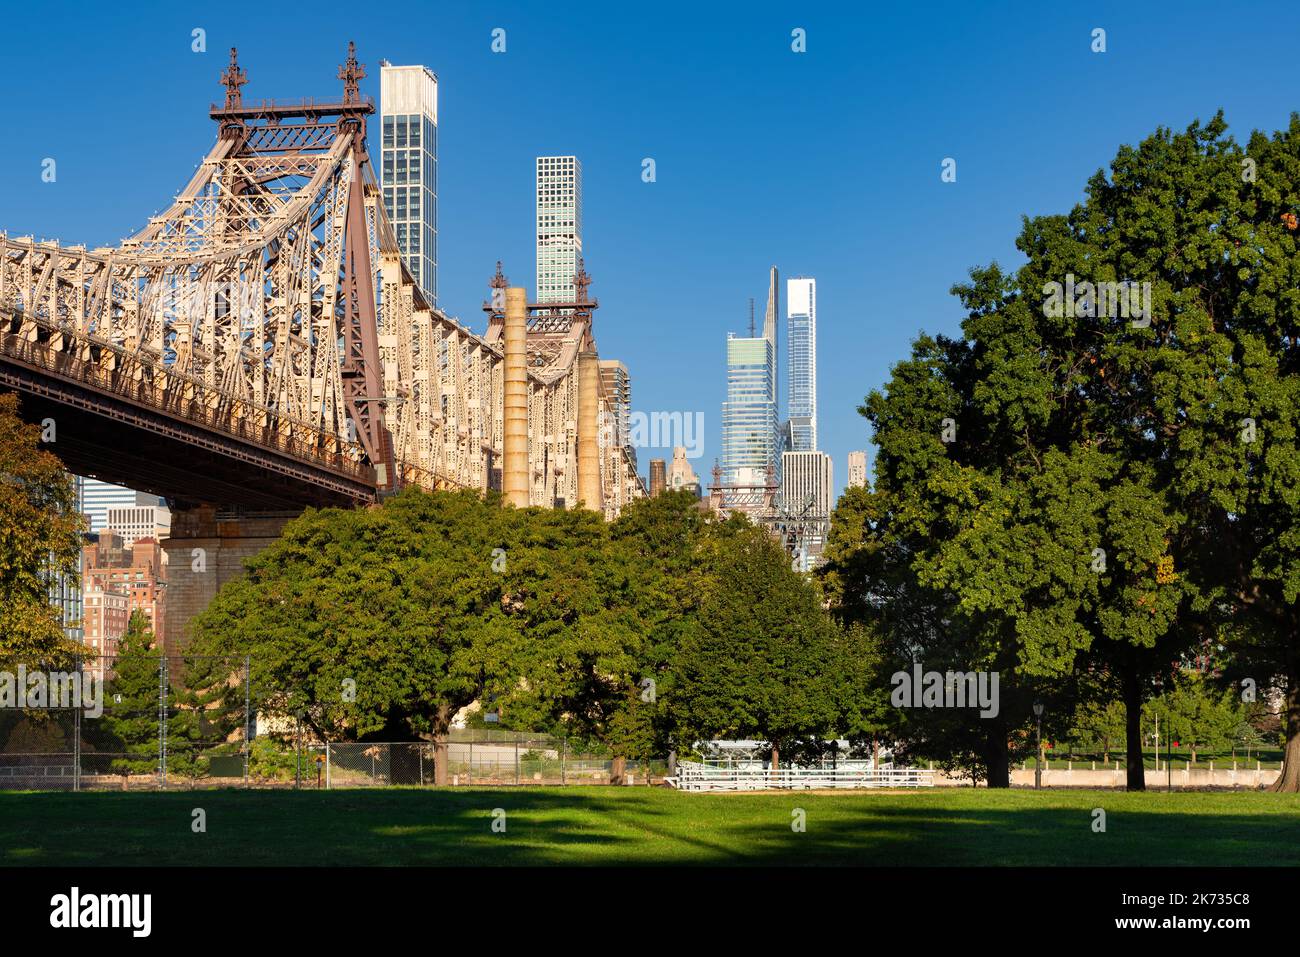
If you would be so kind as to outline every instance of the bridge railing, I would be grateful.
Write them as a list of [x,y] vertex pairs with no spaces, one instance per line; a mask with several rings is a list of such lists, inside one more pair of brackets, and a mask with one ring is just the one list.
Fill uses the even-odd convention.
[[915,768],[863,768],[850,765],[833,768],[807,768],[791,767],[772,769],[760,767],[732,767],[683,761],[678,763],[676,776],[668,781],[682,791],[744,791],[786,789],[824,789],[913,788],[934,786],[934,771]]
[[[288,434],[275,425],[259,423],[253,420],[261,416],[269,423],[285,422],[283,415],[272,408],[223,395],[197,379],[156,365],[111,343],[71,331],[58,330],[65,336],[95,348],[115,352],[128,367],[112,369],[94,362],[86,362],[70,352],[53,348],[48,342],[28,339],[10,332],[0,336],[0,352],[20,362],[111,393],[149,408],[335,471],[363,483],[373,483],[373,469],[341,452],[328,450],[339,439],[309,424],[288,420]],[[236,403],[248,412],[245,416],[231,415]]]

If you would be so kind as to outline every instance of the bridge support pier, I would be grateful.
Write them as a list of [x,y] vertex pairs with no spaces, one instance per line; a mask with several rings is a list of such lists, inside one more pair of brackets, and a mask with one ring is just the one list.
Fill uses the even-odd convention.
[[301,513],[296,511],[252,512],[218,510],[208,505],[172,511],[170,537],[160,543],[167,557],[167,581],[165,615],[165,654],[181,654],[191,640],[189,625],[192,618],[205,609],[224,583],[243,574],[245,560],[253,557],[278,539],[286,523]]

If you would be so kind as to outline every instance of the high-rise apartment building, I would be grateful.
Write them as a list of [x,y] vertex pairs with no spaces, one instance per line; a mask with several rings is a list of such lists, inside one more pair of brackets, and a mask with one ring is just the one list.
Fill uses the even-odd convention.
[[620,360],[600,360],[600,367],[601,390],[604,396],[611,421],[605,423],[602,432],[615,446],[631,450],[630,422],[631,412],[631,392],[630,377],[626,366]]
[[574,281],[582,251],[582,213],[581,166],[576,156],[545,156],[536,158],[536,294],[538,303],[574,301],[577,293]]
[[867,483],[866,462],[866,451],[850,451],[847,457],[847,487],[865,487]]
[[821,451],[789,451],[782,454],[781,503],[786,513],[801,520],[802,537],[796,544],[796,557],[801,563],[801,570],[808,571],[820,564],[828,534],[833,492],[833,470],[831,458]]
[[788,377],[787,408],[790,451],[812,451],[818,449],[816,405],[816,279],[799,277],[787,280],[787,363]]
[[399,248],[410,273],[433,306],[437,303],[437,79],[434,73],[424,66],[395,66],[381,60],[381,116],[382,120],[381,181],[385,210],[396,231]]
[[106,593],[122,594],[128,598],[130,611],[139,610],[145,617],[156,639],[156,647],[164,647],[165,638],[165,603],[166,575],[162,558],[162,549],[158,542],[149,538],[138,539],[132,546],[126,546],[120,536],[110,529],[98,534],[97,541],[83,548],[83,576],[87,593],[93,588]]
[[112,668],[112,664],[106,664],[102,658],[115,658],[119,650],[119,644],[128,626],[132,607],[129,593],[119,589],[104,589],[98,582],[91,582],[84,595],[85,613],[84,643],[92,658],[89,667],[101,675]]
[[779,311],[776,267],[771,267],[769,293],[762,336],[738,337],[729,332],[727,342],[727,396],[723,405],[722,424],[723,438],[722,468],[725,484],[762,485],[770,472],[779,478],[781,442],[781,430],[778,425],[776,317]]

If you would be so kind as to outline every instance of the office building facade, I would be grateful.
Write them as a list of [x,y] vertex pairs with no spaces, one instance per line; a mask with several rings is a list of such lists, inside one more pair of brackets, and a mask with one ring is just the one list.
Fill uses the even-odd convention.
[[576,297],[575,278],[582,253],[582,200],[581,167],[576,156],[545,156],[536,158],[536,294],[538,303],[573,301]]
[[786,513],[800,520],[801,539],[796,543],[795,556],[799,561],[801,570],[809,571],[821,564],[829,528],[829,521],[833,503],[833,464],[829,455],[819,451],[789,451],[782,454],[781,502]]
[[128,548],[138,540],[146,538],[161,541],[170,534],[170,510],[164,506],[152,505],[134,505],[109,507],[105,524],[106,530],[114,532],[120,536]]
[[94,533],[107,529],[109,510],[115,508],[148,507],[158,507],[163,505],[163,500],[158,496],[107,483],[94,478],[85,478],[82,482],[81,499],[81,512],[88,520],[88,531]]
[[432,305],[437,305],[437,122],[437,79],[434,73],[422,65],[396,66],[381,60],[381,184],[385,209],[397,235],[398,246],[409,271]]

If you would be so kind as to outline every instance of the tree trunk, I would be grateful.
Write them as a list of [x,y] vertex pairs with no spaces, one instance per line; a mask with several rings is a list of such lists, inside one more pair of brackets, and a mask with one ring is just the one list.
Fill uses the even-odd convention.
[[1126,715],[1126,733],[1127,791],[1145,791],[1145,780],[1141,734],[1141,717],[1142,703],[1141,684],[1135,667],[1131,665],[1123,680],[1123,690]]
[[610,777],[610,784],[621,786],[625,783],[626,758],[622,756],[615,756],[611,762]]
[[435,787],[445,787],[450,783],[448,734],[452,713],[451,709],[445,705],[439,705],[434,722],[434,778],[433,782]]
[[1284,700],[1285,741],[1282,768],[1277,780],[1270,790],[1274,792],[1287,793],[1300,793],[1300,658],[1289,669],[1287,691]]
[[992,788],[1010,788],[1010,759],[1005,724],[1000,720],[992,722],[986,733],[986,740],[984,752],[987,787]]

